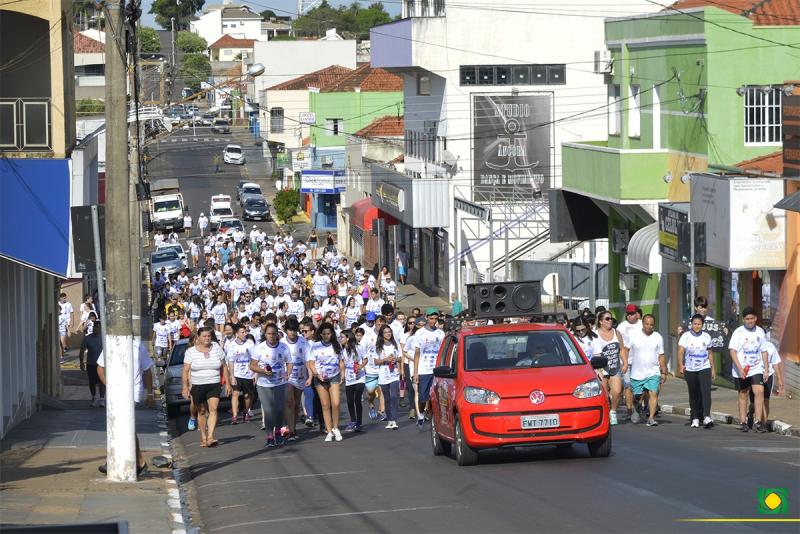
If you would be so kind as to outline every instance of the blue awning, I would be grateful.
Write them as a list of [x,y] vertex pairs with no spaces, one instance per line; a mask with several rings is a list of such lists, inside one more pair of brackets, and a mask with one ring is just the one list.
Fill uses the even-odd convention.
[[23,159],[0,158],[0,256],[61,277],[66,277],[68,265],[70,212],[70,168],[68,159],[43,159],[39,158]]

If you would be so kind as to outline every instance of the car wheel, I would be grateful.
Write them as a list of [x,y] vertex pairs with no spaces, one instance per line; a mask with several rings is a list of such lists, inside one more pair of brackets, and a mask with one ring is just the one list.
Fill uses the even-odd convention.
[[590,457],[607,457],[610,455],[612,447],[612,442],[611,431],[603,438],[587,443]]
[[167,416],[170,418],[175,418],[179,416],[180,414],[180,405],[178,404],[167,404]]
[[476,464],[478,460],[478,452],[468,446],[463,435],[463,433],[460,421],[457,418],[455,426],[455,450],[456,461],[459,466],[467,466]]
[[435,420],[434,416],[431,420],[431,440],[433,452],[434,456],[449,455],[451,448],[451,444],[441,439],[441,438],[436,429]]

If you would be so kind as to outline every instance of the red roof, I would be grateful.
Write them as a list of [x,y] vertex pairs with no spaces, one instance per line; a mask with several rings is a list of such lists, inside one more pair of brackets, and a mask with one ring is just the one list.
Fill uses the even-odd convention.
[[783,172],[783,153],[782,150],[762,156],[741,162],[734,166],[746,170],[752,170],[767,173],[773,173],[781,175]]
[[388,115],[376,119],[371,123],[362,129],[355,133],[356,136],[367,137],[402,137],[404,134],[404,120],[403,116],[394,116]]
[[366,92],[403,92],[403,78],[381,68],[373,68],[367,63],[359,67],[348,76],[344,78],[334,85],[322,90],[324,92],[348,92],[358,90]]
[[255,40],[253,39],[239,39],[226,34],[209,46],[213,49],[230,48],[253,48]]
[[670,6],[671,8],[681,10],[702,7],[715,7],[753,20],[755,26],[777,26],[800,25],[800,1],[796,0],[679,0]]
[[73,52],[76,53],[104,53],[105,49],[104,43],[86,36],[80,33],[74,33]]
[[336,83],[354,71],[348,68],[337,65],[332,65],[305,75],[289,80],[268,88],[268,90],[304,90],[313,87],[321,89],[325,88]]

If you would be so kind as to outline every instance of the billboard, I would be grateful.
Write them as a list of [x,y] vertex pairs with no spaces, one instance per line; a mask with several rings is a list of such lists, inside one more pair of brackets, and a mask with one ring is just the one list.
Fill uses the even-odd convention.
[[346,187],[344,171],[324,170],[303,170],[301,173],[301,186],[300,191],[303,193],[314,193],[333,194],[345,192]]
[[535,197],[551,186],[551,175],[553,97],[552,93],[519,93],[515,94],[474,94],[472,110],[473,170],[473,195],[475,201],[510,201],[519,195]]

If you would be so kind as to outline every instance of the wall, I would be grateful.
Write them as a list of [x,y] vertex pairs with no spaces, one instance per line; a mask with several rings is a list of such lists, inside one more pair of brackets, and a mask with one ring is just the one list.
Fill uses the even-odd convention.
[[[262,136],[273,142],[284,143],[287,148],[296,148],[302,146],[302,140],[309,135],[309,126],[300,124],[300,113],[309,111],[309,90],[266,90],[262,95],[260,115]],[[272,133],[269,129],[270,114],[269,110],[276,107],[283,108],[284,112],[284,133]]]
[[217,9],[201,15],[198,19],[190,22],[190,30],[204,38],[209,45],[214,43],[223,35],[222,30],[222,11]]
[[[311,143],[319,147],[343,146],[347,143],[345,134],[354,134],[371,123],[376,119],[388,115],[403,114],[403,93],[399,92],[310,92],[310,110],[316,113],[316,124],[311,130]],[[330,135],[331,132],[325,120],[334,118],[344,119],[343,125],[338,136]]]

